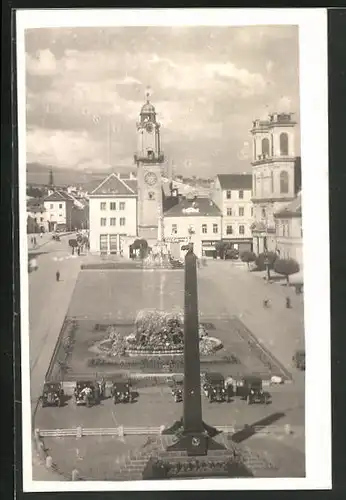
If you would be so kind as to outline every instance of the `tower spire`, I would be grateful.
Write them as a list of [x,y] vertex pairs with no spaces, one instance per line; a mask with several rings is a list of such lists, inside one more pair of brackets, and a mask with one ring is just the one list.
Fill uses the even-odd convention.
[[49,176],[49,187],[51,187],[51,189],[54,185],[53,173],[52,169],[50,169]]
[[150,102],[151,93],[151,89],[148,85],[146,88],[145,95],[147,104],[148,103]]

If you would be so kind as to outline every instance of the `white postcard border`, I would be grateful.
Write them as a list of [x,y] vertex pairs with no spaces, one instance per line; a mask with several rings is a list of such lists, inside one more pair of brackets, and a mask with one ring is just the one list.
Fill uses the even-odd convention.
[[[327,42],[327,9],[174,9],[126,10],[17,10],[17,61],[19,168],[20,246],[22,376],[23,487],[25,492],[159,490],[250,490],[327,489],[331,488],[331,390],[330,367],[330,313],[328,159]],[[300,42],[300,100],[303,201],[305,332],[307,359],[306,382],[306,478],[236,479],[206,479],[186,481],[90,482],[32,481],[32,468],[30,378],[28,316],[28,265],[26,227],[26,134],[25,57],[24,29],[47,27],[118,26],[150,26],[177,26],[202,25],[206,26],[283,25],[298,25]]]

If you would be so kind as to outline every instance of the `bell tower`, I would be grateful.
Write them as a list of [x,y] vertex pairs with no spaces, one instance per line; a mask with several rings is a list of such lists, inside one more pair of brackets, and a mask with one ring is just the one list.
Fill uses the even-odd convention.
[[146,95],[146,103],[142,106],[137,124],[137,150],[134,156],[134,160],[138,169],[137,181],[138,187],[138,236],[147,240],[161,241],[163,236],[163,224],[162,219],[163,215],[162,198],[161,166],[164,161],[164,155],[161,149],[160,126],[156,117],[156,110],[149,100],[150,94],[147,90]]

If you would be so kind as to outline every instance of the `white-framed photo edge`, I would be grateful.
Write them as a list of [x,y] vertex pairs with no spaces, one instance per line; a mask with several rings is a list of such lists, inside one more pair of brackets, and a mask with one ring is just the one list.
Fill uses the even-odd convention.
[[[17,52],[18,133],[20,236],[21,365],[22,383],[23,488],[25,492],[159,490],[250,490],[331,489],[331,385],[330,352],[330,307],[328,157],[328,82],[327,59],[327,9],[170,9],[168,14],[167,9],[77,10],[16,10]],[[281,25],[299,25],[301,157],[302,161],[304,261],[305,333],[307,363],[306,376],[306,478],[201,479],[188,481],[93,482],[32,481],[32,467],[30,380],[28,314],[28,251],[26,233],[26,113],[25,82],[25,50],[24,33],[27,28],[101,26],[164,26],[183,25],[206,26]]]

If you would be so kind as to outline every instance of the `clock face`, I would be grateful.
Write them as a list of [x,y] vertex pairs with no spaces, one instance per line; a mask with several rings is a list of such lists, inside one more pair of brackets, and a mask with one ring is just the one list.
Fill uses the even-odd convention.
[[148,133],[152,133],[153,131],[153,125],[150,123],[149,122],[146,126],[146,129]]
[[144,179],[147,185],[153,186],[157,181],[157,177],[155,173],[153,172],[149,172],[145,175]]

